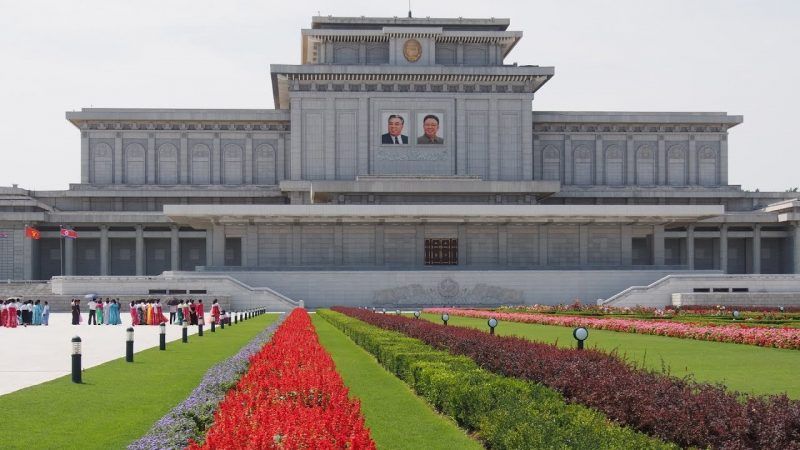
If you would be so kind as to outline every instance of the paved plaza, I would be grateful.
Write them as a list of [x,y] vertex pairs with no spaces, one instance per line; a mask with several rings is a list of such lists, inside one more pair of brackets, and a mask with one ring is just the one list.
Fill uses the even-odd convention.
[[[126,329],[132,324],[130,314],[121,314],[122,325],[85,325],[87,314],[83,312],[84,324],[71,326],[71,313],[53,313],[50,317],[50,325],[11,328],[0,327],[0,361],[4,361],[0,369],[0,395],[45,382],[69,374],[71,369],[71,338],[76,335],[82,338],[82,362],[85,369],[125,356]],[[138,352],[159,345],[159,326],[154,326],[135,326],[134,351]],[[179,340],[181,336],[181,327],[177,325],[167,325],[166,332],[167,342]],[[188,330],[190,334],[197,334],[197,326],[190,326]],[[206,323],[210,323],[210,317],[206,313]]]

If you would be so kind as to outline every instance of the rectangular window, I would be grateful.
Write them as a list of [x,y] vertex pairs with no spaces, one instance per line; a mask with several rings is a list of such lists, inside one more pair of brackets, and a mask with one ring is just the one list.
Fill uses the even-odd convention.
[[458,265],[458,243],[457,239],[425,239],[425,265]]

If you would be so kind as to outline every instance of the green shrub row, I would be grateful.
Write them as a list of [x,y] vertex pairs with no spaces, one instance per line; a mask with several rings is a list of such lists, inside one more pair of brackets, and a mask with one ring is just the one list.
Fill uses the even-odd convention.
[[363,348],[374,355],[381,364],[409,385],[421,396],[425,398],[440,412],[453,418],[460,426],[473,432],[491,449],[549,448],[596,449],[673,449],[679,447],[661,441],[611,422],[601,413],[576,404],[567,404],[561,395],[553,390],[537,384],[519,379],[500,376],[481,369],[471,359],[436,350],[418,340],[407,337],[399,333],[383,330],[336,312],[326,310],[317,312]]

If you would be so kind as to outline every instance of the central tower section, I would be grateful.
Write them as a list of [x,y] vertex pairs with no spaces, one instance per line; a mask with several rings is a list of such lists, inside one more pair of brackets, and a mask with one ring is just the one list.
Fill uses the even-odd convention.
[[486,180],[532,180],[532,103],[534,92],[554,74],[550,67],[504,65],[504,58],[523,35],[519,31],[507,31],[508,19],[447,19],[314,17],[311,29],[303,30],[303,65],[275,65],[271,67],[276,107],[290,110],[292,133],[290,171],[292,180],[353,180],[360,176],[468,176]]

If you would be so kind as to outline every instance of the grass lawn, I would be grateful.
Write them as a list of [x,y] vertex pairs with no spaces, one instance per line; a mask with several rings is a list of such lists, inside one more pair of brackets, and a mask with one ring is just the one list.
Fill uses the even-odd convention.
[[312,319],[321,343],[331,355],[337,368],[352,396],[358,397],[361,402],[361,408],[372,436],[379,449],[483,449],[482,445],[471,438],[451,420],[437,413],[424,400],[420,398],[402,381],[386,370],[366,351],[354,343],[344,334],[321,317],[313,315]]
[[133,363],[127,363],[121,358],[84,371],[82,384],[73,384],[69,375],[55,380],[5,395],[0,397],[0,448],[106,449],[123,448],[146,433],[154,422],[186,397],[197,385],[208,368],[232,355],[277,318],[278,314],[265,314],[213,333],[207,331],[204,337],[190,336],[188,344],[177,341],[168,343],[166,351],[160,351],[157,347],[137,353]]
[[[743,392],[762,394],[787,393],[791,398],[800,399],[800,384],[797,380],[797,375],[800,371],[800,350],[767,348],[749,345],[703,341],[659,336],[590,329],[586,347],[609,351],[615,350],[627,360],[659,371],[665,366],[673,376],[682,377],[691,373],[699,381],[723,383],[731,389]],[[572,328],[556,326],[501,321],[496,330],[497,335],[514,335],[541,342],[556,343],[562,347],[575,345]],[[468,326],[488,331],[486,320],[451,315],[448,324],[455,326]],[[441,324],[440,315],[423,314],[423,318]]]

